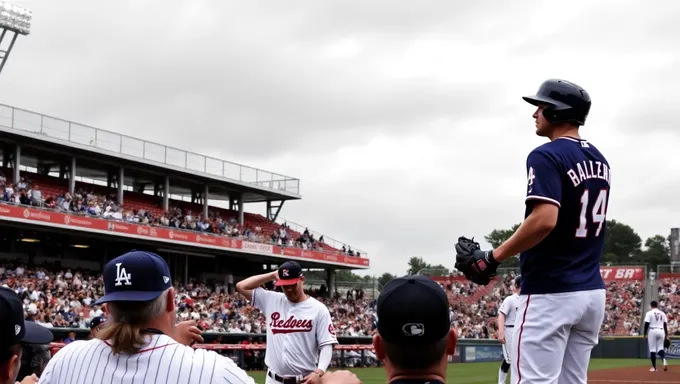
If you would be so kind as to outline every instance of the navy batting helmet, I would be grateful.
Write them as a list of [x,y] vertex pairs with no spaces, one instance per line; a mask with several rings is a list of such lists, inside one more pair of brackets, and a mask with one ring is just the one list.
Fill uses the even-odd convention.
[[591,106],[591,99],[589,94],[581,87],[575,84],[565,80],[555,79],[549,79],[542,83],[536,95],[523,97],[524,100],[533,105],[539,106],[543,105],[547,107],[542,111],[544,116],[550,123],[557,124],[555,123],[571,122],[580,125],[584,125]]
[[519,287],[518,288],[521,286],[521,282],[522,280],[521,276],[517,276],[514,280],[515,287]]

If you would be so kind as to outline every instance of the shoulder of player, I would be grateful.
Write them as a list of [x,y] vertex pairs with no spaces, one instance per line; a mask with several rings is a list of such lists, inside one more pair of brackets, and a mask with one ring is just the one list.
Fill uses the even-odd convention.
[[[225,371],[231,373],[231,375],[239,377],[243,380],[248,380],[249,379],[247,372],[240,368],[230,357],[222,355],[212,350],[200,349],[196,349],[193,356],[193,361],[197,361],[196,357],[200,358],[198,361],[203,360],[202,365],[206,360],[210,361],[214,361],[213,370],[217,375],[223,375]],[[245,382],[251,382],[250,380]],[[186,347],[192,349],[191,347]]]
[[549,142],[535,148],[527,155],[527,162],[534,161],[541,159],[547,159],[554,162],[557,162],[557,158],[556,154],[559,152],[558,147],[554,146],[554,142]]
[[327,306],[322,302],[315,298],[310,296],[309,298],[310,302],[310,304],[315,305],[313,306],[318,307],[321,312],[330,312]]
[[[67,358],[72,354],[77,352],[93,344],[103,344],[102,340],[96,339],[92,339],[88,340],[76,340],[72,342],[65,345],[55,352],[50,359],[50,361],[58,361]],[[96,348],[95,346],[91,348]]]

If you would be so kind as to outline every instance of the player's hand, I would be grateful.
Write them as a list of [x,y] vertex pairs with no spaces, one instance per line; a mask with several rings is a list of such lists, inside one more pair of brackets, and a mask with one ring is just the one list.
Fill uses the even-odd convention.
[[17,381],[16,384],[37,384],[39,383],[39,379],[37,375],[33,374],[29,376],[27,376],[20,382]]
[[321,384],[322,382],[322,377],[323,373],[318,369],[317,370],[304,377],[300,384]]
[[321,384],[360,384],[361,382],[357,376],[353,372],[346,370],[336,370],[338,371],[328,372],[321,378]]
[[505,344],[505,342],[506,342],[504,333],[499,333],[498,335],[498,339],[501,344]]
[[455,268],[463,273],[467,279],[476,284],[487,286],[496,275],[496,270],[499,264],[493,257],[493,251],[482,251],[478,243],[474,242],[474,238],[470,239],[461,236],[455,246],[456,252],[456,259]]
[[202,343],[204,340],[201,335],[201,330],[197,326],[195,320],[189,320],[178,323],[173,329],[173,333],[171,336],[174,340],[186,346],[190,346],[195,343]]

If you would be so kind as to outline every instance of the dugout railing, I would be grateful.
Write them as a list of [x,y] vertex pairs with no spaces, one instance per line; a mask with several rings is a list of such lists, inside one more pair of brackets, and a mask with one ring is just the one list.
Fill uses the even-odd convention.
[[[265,334],[204,333],[204,344],[193,344],[193,348],[209,349],[232,358],[238,365],[245,369],[260,369],[264,368]],[[367,367],[380,365],[376,358],[373,350],[371,337],[338,337],[340,344],[334,347],[333,367]],[[600,336],[599,344],[592,350],[591,358],[647,358],[649,354],[646,340],[639,336]],[[503,358],[501,345],[496,339],[469,339],[463,338],[458,340],[454,355],[449,356],[449,363],[500,362]],[[89,329],[51,328],[57,342],[49,344],[52,355],[65,345],[62,340],[71,332],[76,332],[76,339],[87,339],[89,335]],[[670,337],[672,341],[671,347],[667,351],[667,357],[671,359],[680,359],[680,335]],[[250,338],[254,341],[263,341],[255,345],[240,343]]]

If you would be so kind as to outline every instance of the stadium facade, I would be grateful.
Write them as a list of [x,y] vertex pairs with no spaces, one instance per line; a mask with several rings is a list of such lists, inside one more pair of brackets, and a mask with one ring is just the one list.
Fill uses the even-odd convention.
[[[143,249],[159,253],[168,261],[177,280],[184,283],[190,278],[201,280],[230,278],[229,283],[276,266],[286,259],[298,260],[304,268],[324,270],[326,287],[333,289],[336,269],[367,269],[370,265],[367,254],[326,239],[314,238],[314,242],[296,242],[304,234],[284,226],[288,242],[277,239],[283,223],[276,222],[285,201],[301,199],[299,179],[226,161],[6,105],[0,105],[0,150],[2,154],[2,174],[8,185],[26,184],[40,196],[36,202],[18,195],[0,203],[0,257],[6,260],[16,258],[28,263],[55,263],[63,268],[82,268],[98,271],[107,260],[131,249]],[[157,224],[168,218],[167,211],[179,209],[190,221],[210,217],[213,228],[219,224],[224,228],[239,227],[240,233],[218,233]],[[101,201],[112,201],[118,214],[99,211],[102,207],[68,209],[62,206],[65,197],[75,198],[81,190],[101,196]],[[266,203],[266,215],[245,212],[245,204]],[[229,209],[210,205],[211,201],[223,202]]]

